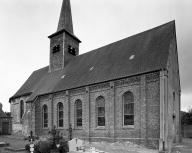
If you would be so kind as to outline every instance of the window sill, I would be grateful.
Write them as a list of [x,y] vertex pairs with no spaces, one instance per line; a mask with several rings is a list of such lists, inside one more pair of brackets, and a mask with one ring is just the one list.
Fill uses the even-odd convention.
[[97,130],[106,130],[106,127],[104,126],[98,126],[94,129]]
[[123,126],[122,129],[134,129],[134,125],[126,125],[128,126]]
[[49,130],[49,128],[47,127],[42,127],[43,130]]
[[57,127],[56,129],[60,130],[64,129],[64,127]]
[[74,130],[83,130],[83,127],[75,127]]

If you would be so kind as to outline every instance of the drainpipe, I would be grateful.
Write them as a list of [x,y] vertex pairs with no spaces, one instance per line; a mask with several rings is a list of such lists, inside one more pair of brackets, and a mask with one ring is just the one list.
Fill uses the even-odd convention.
[[160,137],[159,150],[161,151],[165,151],[166,147],[166,142],[167,126],[167,111],[168,95],[168,77],[167,72],[168,74],[167,70],[163,70],[161,71],[160,72]]

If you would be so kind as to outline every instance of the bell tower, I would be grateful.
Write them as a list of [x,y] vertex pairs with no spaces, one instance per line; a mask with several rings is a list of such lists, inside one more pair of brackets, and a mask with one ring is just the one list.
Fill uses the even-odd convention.
[[49,68],[49,72],[52,72],[63,69],[74,57],[79,55],[79,44],[81,41],[74,35],[73,31],[73,27],[71,9],[70,0],[63,0],[60,16],[58,24],[57,31],[48,37],[50,40],[50,57]]

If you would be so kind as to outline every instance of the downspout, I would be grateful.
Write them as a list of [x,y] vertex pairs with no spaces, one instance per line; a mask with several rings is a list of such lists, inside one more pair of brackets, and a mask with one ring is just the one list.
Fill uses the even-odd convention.
[[50,100],[51,98],[51,129],[53,129],[54,125],[54,118],[53,105],[53,95],[49,95],[51,96]]
[[167,70],[163,69],[165,70],[160,71],[160,137],[159,150],[161,151],[165,151],[166,149],[166,139],[167,125],[167,121],[166,123],[167,118],[166,111],[167,113],[167,108],[168,92],[168,74]]

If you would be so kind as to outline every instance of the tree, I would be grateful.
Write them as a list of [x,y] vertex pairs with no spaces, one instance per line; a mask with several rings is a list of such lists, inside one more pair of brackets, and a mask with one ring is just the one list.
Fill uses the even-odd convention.
[[187,113],[186,111],[182,116],[181,121],[182,125],[192,125],[192,108],[190,108]]

